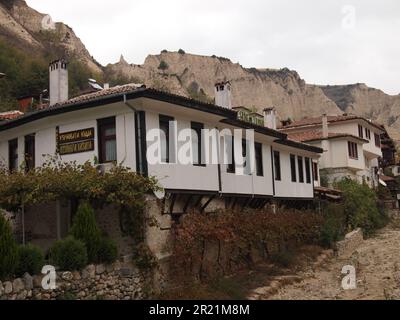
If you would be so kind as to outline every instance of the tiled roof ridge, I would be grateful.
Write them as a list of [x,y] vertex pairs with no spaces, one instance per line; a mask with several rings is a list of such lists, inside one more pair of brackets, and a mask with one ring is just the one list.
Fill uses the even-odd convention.
[[[347,114],[343,115],[329,115],[327,116],[328,120],[328,123],[340,122],[341,121],[356,120],[358,119],[363,120],[374,126],[379,128],[382,129],[382,125],[366,118],[362,116],[360,116],[353,114]],[[295,121],[290,124],[279,129],[281,130],[290,129],[299,127],[303,127],[322,124],[323,115],[319,117],[307,118],[301,120]]]

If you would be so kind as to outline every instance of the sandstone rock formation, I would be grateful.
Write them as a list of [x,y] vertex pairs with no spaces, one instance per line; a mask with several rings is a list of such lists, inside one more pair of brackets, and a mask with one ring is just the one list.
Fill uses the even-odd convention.
[[[62,23],[54,23],[54,29],[48,29],[43,27],[43,20],[47,15],[38,12],[28,6],[24,0],[0,0],[0,37],[4,38],[9,42],[22,49],[29,50],[34,54],[36,53],[44,55],[54,52],[55,55],[62,55],[66,57],[72,57],[76,58],[87,65],[93,72],[102,73],[102,69],[91,56],[81,41],[70,27]],[[44,21],[45,24],[51,21]]]

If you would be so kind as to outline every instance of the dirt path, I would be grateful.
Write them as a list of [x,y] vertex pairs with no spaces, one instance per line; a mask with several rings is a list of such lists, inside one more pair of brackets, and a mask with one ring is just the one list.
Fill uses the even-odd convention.
[[[348,299],[352,300],[369,299],[400,299],[400,229],[397,222],[381,230],[372,238],[365,240],[349,259],[345,259],[331,258],[315,270],[306,270],[297,274],[302,281],[281,287],[277,292],[270,296],[260,297],[262,299],[312,300],[315,299]],[[353,290],[343,290],[341,284],[343,276],[341,273],[342,267],[346,265],[353,265],[356,269],[357,288]]]

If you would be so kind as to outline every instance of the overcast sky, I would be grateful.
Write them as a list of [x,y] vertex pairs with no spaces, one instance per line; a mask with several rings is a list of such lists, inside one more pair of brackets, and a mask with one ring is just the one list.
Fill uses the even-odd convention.
[[344,84],[362,82],[391,94],[400,94],[400,1],[396,0],[268,0],[225,1],[219,0],[112,0],[85,1],[81,0],[56,1],[52,0],[26,0],[30,6],[43,13],[48,13],[56,21],[61,21],[71,26],[93,56],[103,65],[118,61],[121,53],[129,63],[142,64],[147,54],[155,54],[164,49],[176,52],[180,47],[189,53],[224,56],[247,67],[289,68],[297,71],[308,83],[325,84]]

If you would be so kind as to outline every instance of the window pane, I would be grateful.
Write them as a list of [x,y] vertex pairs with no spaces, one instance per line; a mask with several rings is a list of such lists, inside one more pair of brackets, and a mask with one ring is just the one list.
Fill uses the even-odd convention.
[[275,176],[275,180],[280,181],[281,179],[281,174],[280,157],[280,153],[276,151],[274,151],[274,162]]
[[262,144],[258,143],[255,143],[255,154],[256,168],[256,172],[257,176],[263,176],[263,168],[262,149]]
[[299,175],[299,181],[300,183],[304,183],[304,174],[303,163],[303,159],[302,157],[298,157],[298,161]]
[[296,172],[296,162],[295,157],[294,155],[290,155],[291,172],[291,178],[292,182],[296,182],[297,181]]
[[305,158],[306,175],[306,181],[307,183],[311,183],[311,177],[310,162],[310,158]]
[[116,128],[114,127],[109,127],[111,128],[106,128],[104,134],[106,136],[114,136],[116,133]]
[[117,160],[116,151],[116,140],[114,139],[110,139],[112,140],[107,140],[105,143],[106,161],[115,161]]
[[165,163],[169,163],[169,133],[170,135],[169,128],[169,119],[160,116],[160,120],[159,124],[160,130],[160,134],[161,154],[161,161]]
[[235,168],[234,149],[234,137],[232,136],[226,136],[225,142],[226,140],[226,146],[228,153],[228,161],[229,163],[227,167],[227,172],[230,173],[235,173]]
[[199,143],[198,132],[197,132],[193,130],[192,133],[192,146],[193,160],[193,164],[200,164],[199,153]]

